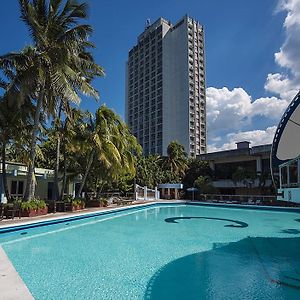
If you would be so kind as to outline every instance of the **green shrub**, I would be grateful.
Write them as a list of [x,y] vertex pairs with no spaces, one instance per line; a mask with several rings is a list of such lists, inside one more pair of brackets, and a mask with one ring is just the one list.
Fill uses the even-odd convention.
[[74,207],[75,206],[85,206],[85,202],[81,199],[79,198],[74,199],[72,202]]
[[101,198],[100,200],[100,204],[101,202],[103,206],[107,206],[108,204],[108,200],[104,198]]
[[21,202],[20,204],[21,210],[31,210],[44,209],[46,208],[46,204],[45,201],[37,199],[32,199],[30,200]]
[[74,199],[72,195],[67,195],[63,197],[63,201],[66,202],[68,202],[69,203],[74,201]]

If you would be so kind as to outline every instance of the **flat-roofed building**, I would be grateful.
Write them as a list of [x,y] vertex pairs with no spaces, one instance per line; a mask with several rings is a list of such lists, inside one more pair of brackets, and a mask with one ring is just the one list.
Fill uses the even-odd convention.
[[[24,195],[26,185],[27,177],[27,172],[28,168],[25,164],[14,162],[7,162],[5,165],[6,175],[7,173],[7,179],[8,191],[11,197],[16,198],[22,198]],[[35,168],[35,183],[36,185],[35,196],[43,200],[52,200],[54,195],[54,170],[42,168]],[[78,177],[68,181],[64,193],[66,195],[70,195],[75,196],[75,190],[81,182],[81,178]],[[0,165],[0,203],[6,203],[7,201],[5,195],[2,171],[2,162]],[[59,185],[61,188],[61,183]]]
[[[221,194],[243,195],[250,192],[253,194],[262,194],[260,193],[270,194],[272,182],[271,178],[270,161],[271,144],[262,145],[250,147],[250,143],[246,141],[237,143],[237,149],[209,153],[197,156],[198,159],[204,161],[208,161],[210,166],[214,173],[213,184],[218,189]],[[239,181],[234,180],[234,174],[239,169],[243,169],[245,174],[249,174],[249,177]]]

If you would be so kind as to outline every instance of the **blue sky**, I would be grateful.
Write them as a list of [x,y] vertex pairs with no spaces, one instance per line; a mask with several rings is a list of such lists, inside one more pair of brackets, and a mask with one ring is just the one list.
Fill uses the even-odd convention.
[[[283,99],[271,84],[281,82],[285,78],[296,77],[292,68],[275,60],[274,54],[280,51],[288,37],[288,30],[283,25],[288,13],[299,10],[299,0],[284,0],[284,5],[291,5],[278,10],[278,0],[253,0],[249,1],[233,0],[222,1],[218,0],[183,0],[145,1],[141,0],[115,1],[108,1],[90,0],[90,17],[89,22],[94,28],[94,33],[91,39],[96,44],[97,48],[94,53],[96,61],[103,66],[106,72],[106,77],[95,81],[95,85],[101,95],[100,103],[106,103],[124,118],[125,80],[125,67],[128,51],[136,42],[137,35],[143,31],[146,19],[154,21],[161,16],[174,23],[186,14],[192,16],[205,26],[206,54],[206,69],[208,93],[208,134],[211,151],[233,147],[233,133],[242,135],[245,131],[250,137],[253,130],[260,130],[266,132],[266,128],[273,128],[278,122],[281,114],[290,99]],[[1,39],[0,54],[19,50],[30,42],[30,38],[24,25],[19,19],[18,0],[1,0],[2,8],[0,12]],[[260,107],[262,114],[241,112],[242,108],[248,106],[251,111],[251,103],[261,98],[270,100],[257,102],[255,107]],[[275,105],[271,104],[272,109],[280,108],[280,112],[274,117],[263,112],[263,103],[269,107],[273,98]],[[80,107],[94,111],[99,105],[91,99],[85,99]],[[270,79],[271,88],[265,89],[268,74],[279,74],[284,77],[275,77]],[[238,115],[238,120],[231,125],[229,120],[223,117],[224,113],[228,118],[232,112],[233,119]],[[253,139],[252,144],[264,142]],[[224,128],[221,122],[229,122]],[[293,92],[295,88],[293,84],[290,88]],[[240,105],[240,109],[235,108]]]

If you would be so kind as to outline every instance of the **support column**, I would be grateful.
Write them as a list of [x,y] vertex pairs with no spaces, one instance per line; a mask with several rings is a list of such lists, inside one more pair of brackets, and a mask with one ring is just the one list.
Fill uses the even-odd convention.
[[155,200],[158,200],[158,190],[156,186],[155,189]]
[[133,198],[134,196],[134,200],[135,202],[138,198],[137,195],[138,197],[137,192],[136,183],[134,183],[134,191]]
[[262,173],[262,160],[260,156],[258,158],[257,156],[256,163],[256,173]]
[[144,189],[144,200],[147,201],[147,186],[145,186]]
[[73,188],[72,195],[74,199],[76,195],[75,190],[76,184],[77,183],[73,182]]

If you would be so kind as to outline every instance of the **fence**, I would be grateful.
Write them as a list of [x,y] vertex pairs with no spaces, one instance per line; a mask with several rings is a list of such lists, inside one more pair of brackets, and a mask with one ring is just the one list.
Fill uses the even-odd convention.
[[270,204],[276,201],[276,196],[268,195],[232,195],[212,194],[201,194],[197,196],[197,200],[211,202],[224,202],[228,203],[255,204]]
[[147,187],[148,186],[143,187],[136,184],[135,187],[135,199],[138,200],[145,200],[143,201],[152,200],[158,200],[160,197],[159,192],[156,187],[154,190]]

